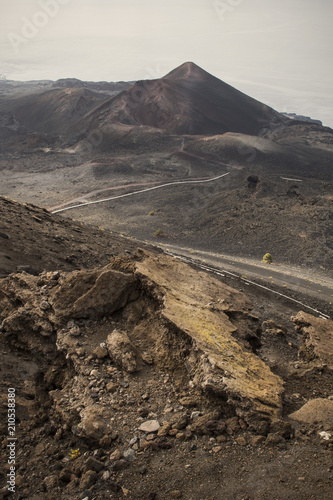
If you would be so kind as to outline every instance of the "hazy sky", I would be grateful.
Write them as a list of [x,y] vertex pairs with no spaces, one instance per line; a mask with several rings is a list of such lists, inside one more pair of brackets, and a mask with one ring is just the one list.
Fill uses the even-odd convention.
[[333,76],[333,0],[0,0],[0,74],[15,80],[50,79],[73,77],[85,80],[132,80],[161,77],[185,61],[192,61],[219,78],[280,111],[296,112],[317,118],[333,128],[333,104],[332,100]]

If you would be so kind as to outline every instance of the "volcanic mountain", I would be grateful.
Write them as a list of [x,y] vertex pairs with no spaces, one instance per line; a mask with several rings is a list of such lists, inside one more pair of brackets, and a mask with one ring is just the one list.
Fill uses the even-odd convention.
[[83,120],[92,129],[115,122],[130,125],[144,125],[161,129],[174,134],[208,135],[235,132],[252,135],[256,135],[264,128],[273,123],[278,124],[286,123],[287,119],[269,107],[244,94],[210,74],[191,62],[186,62],[160,79],[139,81],[115,97],[108,100],[86,114]]

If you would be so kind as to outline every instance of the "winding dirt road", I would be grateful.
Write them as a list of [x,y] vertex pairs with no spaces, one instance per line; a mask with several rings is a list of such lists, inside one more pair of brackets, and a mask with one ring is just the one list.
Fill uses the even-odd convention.
[[[328,319],[333,315],[332,303],[333,295],[333,280],[325,276],[314,275],[311,270],[305,270],[283,265],[269,267],[253,260],[236,258],[205,251],[198,250],[194,252],[189,249],[173,245],[167,245],[167,253],[186,262],[218,276],[227,276],[234,280],[240,280],[244,284],[263,293],[272,294],[288,301],[323,318]],[[67,206],[71,203],[82,200],[83,196],[49,209],[53,214],[89,205],[97,204],[126,197],[137,195],[154,190],[177,185],[190,184],[199,184],[216,181],[226,176],[231,172],[227,172],[213,178],[203,179],[179,180],[120,195],[98,200]],[[83,197],[88,197],[113,189],[122,189],[137,186],[144,186],[156,184],[156,182],[131,184],[91,191]],[[161,244],[160,248],[166,249]],[[320,304],[321,309],[316,305]]]
[[[68,206],[64,208],[54,210],[50,209],[48,210],[53,213],[57,213],[89,205],[97,204],[122,198],[137,195],[146,192],[167,187],[176,185],[191,184],[200,184],[215,181],[228,175],[231,172],[227,172],[216,177],[203,180],[183,180],[175,181],[156,186],[149,188],[133,192],[107,198],[100,200],[93,201],[89,202],[84,202],[79,204]],[[129,185],[125,186],[128,187]]]

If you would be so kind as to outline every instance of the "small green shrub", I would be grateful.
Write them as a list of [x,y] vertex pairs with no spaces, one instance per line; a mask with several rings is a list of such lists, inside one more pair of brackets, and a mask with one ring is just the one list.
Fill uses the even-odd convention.
[[159,237],[163,235],[164,234],[162,229],[160,228],[154,233],[154,237]]
[[150,212],[149,215],[150,216],[154,216],[155,215],[155,211],[154,210]]
[[263,257],[262,262],[269,264],[271,264],[273,261],[272,257],[270,253],[266,253]]

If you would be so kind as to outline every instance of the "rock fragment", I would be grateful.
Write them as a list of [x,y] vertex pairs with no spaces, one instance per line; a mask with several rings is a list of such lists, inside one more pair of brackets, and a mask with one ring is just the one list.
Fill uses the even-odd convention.
[[107,349],[111,358],[116,365],[121,368],[130,373],[132,373],[138,370],[138,367],[136,359],[136,353],[135,349],[128,336],[124,331],[115,330],[108,335],[106,342]]
[[86,462],[85,465],[85,469],[86,471],[91,470],[97,472],[99,472],[105,468],[105,467],[104,463],[101,462],[93,457],[89,457]]
[[151,433],[156,433],[160,429],[160,425],[158,421],[156,420],[150,420],[143,423],[139,426],[139,430],[148,434]]
[[295,421],[302,422],[309,424],[316,425],[323,425],[323,426],[333,430],[333,401],[327,399],[321,398],[317,398],[309,401],[297,411],[288,416],[289,418]]
[[95,484],[98,478],[97,472],[89,470],[83,474],[80,483],[80,489],[83,490],[90,488],[93,484]]
[[93,351],[93,355],[98,359],[105,359],[107,356],[108,358],[108,351],[106,347],[99,346]]
[[301,311],[292,319],[296,325],[296,330],[302,332],[303,336],[303,344],[299,352],[299,357],[302,361],[325,364],[333,370],[333,338],[332,334],[333,328],[333,321],[329,319],[324,319],[315,317],[302,311]]
[[107,409],[103,408],[96,404],[92,404],[83,409],[80,415],[81,417],[81,422],[77,425],[75,433],[80,437],[89,439],[94,441],[98,441],[106,435],[110,434],[112,429],[111,428],[110,415]]

